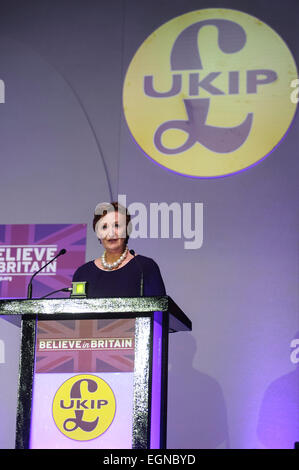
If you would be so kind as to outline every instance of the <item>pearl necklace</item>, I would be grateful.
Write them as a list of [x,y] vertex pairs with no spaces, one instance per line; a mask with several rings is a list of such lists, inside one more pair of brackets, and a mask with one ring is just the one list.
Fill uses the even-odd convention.
[[128,252],[128,248],[127,245],[124,251],[120,257],[114,262],[110,264],[111,263],[107,263],[105,259],[106,251],[105,251],[101,257],[101,261],[104,268],[108,270],[112,270],[118,267],[123,261],[126,257]]

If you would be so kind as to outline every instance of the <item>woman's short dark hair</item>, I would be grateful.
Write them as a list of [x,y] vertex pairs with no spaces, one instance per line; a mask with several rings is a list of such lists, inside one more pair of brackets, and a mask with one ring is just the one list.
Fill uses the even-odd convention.
[[129,237],[130,233],[130,225],[131,217],[127,209],[119,203],[117,202],[112,202],[110,203],[100,203],[96,206],[93,219],[93,229],[95,232],[97,222],[106,215],[111,212],[118,212],[126,216],[126,238],[125,243],[127,244]]

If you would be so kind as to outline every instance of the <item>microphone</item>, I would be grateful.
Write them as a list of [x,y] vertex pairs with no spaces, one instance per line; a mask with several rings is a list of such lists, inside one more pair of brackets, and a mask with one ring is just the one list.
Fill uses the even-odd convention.
[[52,295],[59,292],[71,292],[72,290],[72,288],[70,287],[68,288],[62,288],[51,292],[40,298],[40,299],[44,299],[51,295]]
[[134,259],[138,266],[141,273],[140,290],[140,296],[142,297],[144,294],[144,283],[143,274],[143,270],[141,265],[136,257],[135,251],[132,249],[128,251],[134,256]]
[[37,271],[33,274],[28,285],[27,290],[27,299],[32,299],[32,283],[35,276],[47,266],[60,256],[65,254],[67,250],[65,249],[61,249],[57,255],[49,261]]

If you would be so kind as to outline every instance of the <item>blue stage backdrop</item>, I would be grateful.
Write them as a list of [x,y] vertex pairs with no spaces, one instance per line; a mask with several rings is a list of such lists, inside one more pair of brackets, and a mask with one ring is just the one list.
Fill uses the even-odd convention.
[[[0,226],[31,224],[88,224],[86,261],[99,257],[101,249],[91,227],[93,210],[98,202],[121,199],[132,213],[133,231],[129,246],[139,253],[155,259],[160,267],[168,293],[193,321],[193,332],[171,334],[168,397],[168,448],[292,448],[299,439],[298,409],[299,405],[298,218],[298,72],[298,30],[299,4],[297,0],[240,2],[236,0],[174,0],[143,2],[136,0],[62,0],[58,2],[12,0],[1,4],[0,27],[0,133],[1,150]],[[0,325],[0,395],[5,407],[0,408],[0,448],[14,447],[16,391],[19,327],[2,319]]]

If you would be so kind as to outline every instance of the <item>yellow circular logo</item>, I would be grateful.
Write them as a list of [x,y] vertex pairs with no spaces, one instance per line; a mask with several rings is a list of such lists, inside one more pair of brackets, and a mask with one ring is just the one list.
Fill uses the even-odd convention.
[[175,172],[185,175],[199,177],[216,177],[236,173],[258,163],[272,151],[282,139],[291,124],[296,108],[296,103],[292,102],[290,84],[297,76],[296,65],[289,49],[279,35],[262,21],[245,13],[227,9],[204,9],[179,16],[164,24],[150,35],[139,48],[132,60],[126,74],[123,91],[123,107],[128,126],[134,138],[143,151],[157,163]]
[[115,399],[113,392],[109,385],[99,377],[92,375],[77,375],[65,381],[57,391],[54,398],[52,410],[55,423],[58,428],[63,434],[69,438],[80,441],[85,441],[93,439],[99,436],[105,432],[111,424],[114,418],[116,406]]

